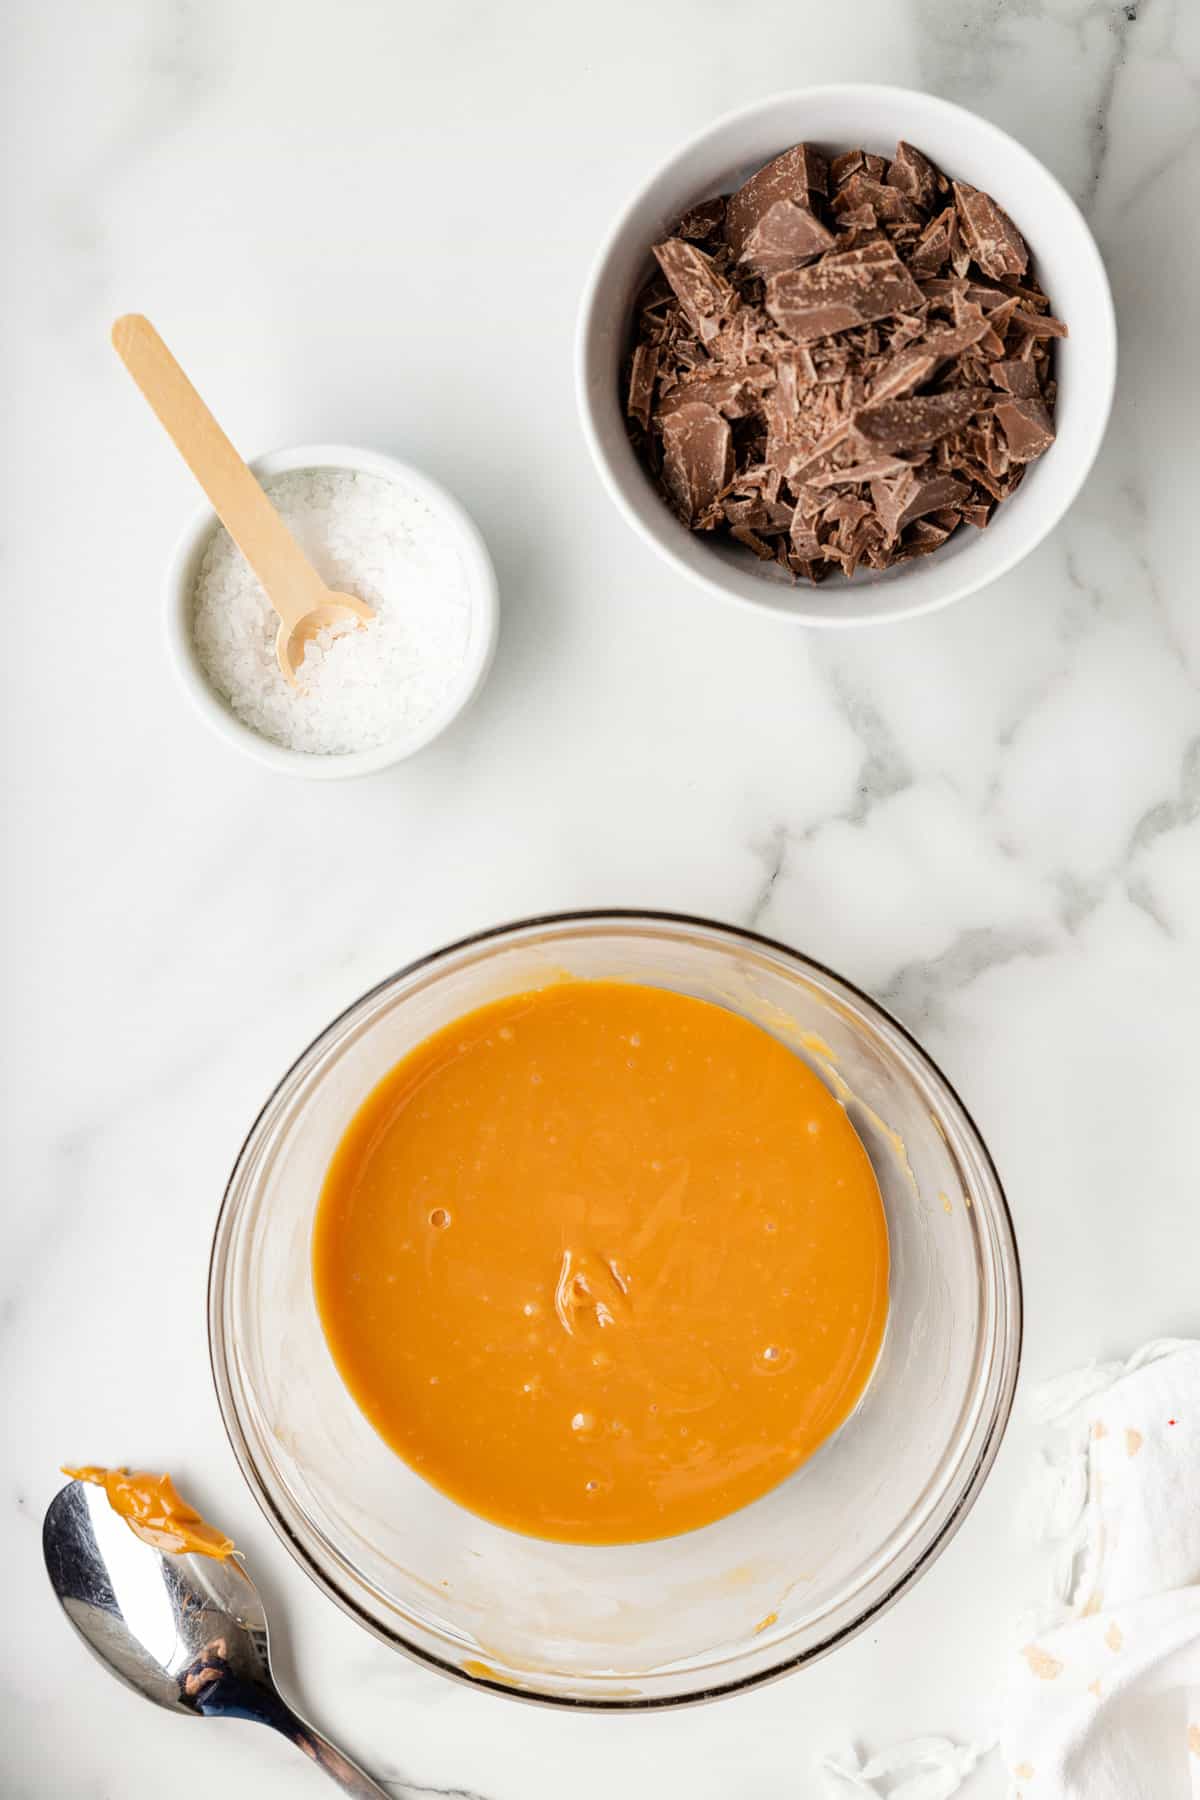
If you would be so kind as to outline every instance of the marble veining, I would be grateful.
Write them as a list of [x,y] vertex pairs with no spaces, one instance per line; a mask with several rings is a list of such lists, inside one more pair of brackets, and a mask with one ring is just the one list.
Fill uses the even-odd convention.
[[[817,1756],[923,1732],[985,1739],[1013,1615],[1040,1595],[1044,1567],[1012,1523],[1037,1436],[1020,1407],[979,1505],[938,1565],[874,1628],[805,1675],[697,1713],[619,1719],[550,1714],[448,1684],[372,1642],[305,1582],[239,1482],[206,1368],[204,1289],[211,1223],[234,1155],[263,1098],[301,1046],[366,986],[435,944],[502,919],[561,907],[644,904],[726,917],[795,943],[878,995],[927,1043],[979,1121],[1005,1180],[1023,1253],[1029,1380],[1164,1334],[1195,1334],[1194,1036],[1200,1009],[1200,540],[1193,396],[1199,388],[1200,8],[1186,0],[867,0],[847,10],[785,0],[519,5],[131,0],[117,8],[25,0],[6,13],[0,75],[14,154],[1,169],[11,271],[3,302],[9,502],[1,552],[9,596],[26,595],[0,668],[5,746],[6,1232],[0,1270],[0,1537],[13,1605],[0,1656],[0,1791],[6,1797],[323,1793],[320,1777],[252,1727],[186,1725],[135,1700],[87,1660],[57,1617],[39,1562],[39,1519],[67,1456],[168,1465],[243,1545],[278,1626],[280,1671],[289,1692],[401,1797],[498,1800],[821,1795]],[[885,630],[809,636],[694,593],[624,530],[593,474],[575,423],[569,348],[578,293],[601,232],[646,165],[716,114],[788,85],[854,77],[922,85],[974,108],[1030,144],[1086,208],[1111,273],[1122,335],[1117,407],[1097,468],[1058,531],[1016,572],[948,613]],[[194,495],[107,348],[111,317],[133,307],[154,316],[246,452],[324,436],[408,455],[458,491],[490,540],[501,574],[505,624],[493,678],[460,727],[410,765],[360,784],[310,789],[249,768],[210,740],[177,696],[162,655],[159,582]],[[968,1800],[996,1800],[1006,1784],[993,1758],[963,1788]],[[78,633],[85,594],[98,628]],[[757,34],[727,28],[752,9]]]

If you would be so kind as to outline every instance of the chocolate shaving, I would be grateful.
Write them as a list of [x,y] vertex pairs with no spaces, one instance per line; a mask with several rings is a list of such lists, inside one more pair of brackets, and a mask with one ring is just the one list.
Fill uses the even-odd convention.
[[1015,225],[991,197],[965,183],[952,183],[917,149],[901,142],[892,160],[855,149],[829,162],[813,146],[798,145],[775,158],[732,195],[698,202],[654,251],[659,270],[638,296],[623,395],[630,436],[663,497],[691,530],[716,532],[792,579],[822,580],[832,567],[848,575],[934,553],[963,522],[981,530],[1054,438],[1053,345],[1066,332],[1030,269],[1028,249]]
[[627,414],[638,421],[645,430],[649,430],[650,412],[659,358],[659,351],[656,345],[641,343],[636,347],[632,361],[628,387]]

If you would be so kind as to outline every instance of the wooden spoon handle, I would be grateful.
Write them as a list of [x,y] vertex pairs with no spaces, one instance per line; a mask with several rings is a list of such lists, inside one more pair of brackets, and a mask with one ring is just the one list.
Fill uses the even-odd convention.
[[290,531],[149,320],[133,313],[119,318],[112,328],[113,345],[267,593],[270,602],[289,630],[329,597],[327,587],[297,544]]

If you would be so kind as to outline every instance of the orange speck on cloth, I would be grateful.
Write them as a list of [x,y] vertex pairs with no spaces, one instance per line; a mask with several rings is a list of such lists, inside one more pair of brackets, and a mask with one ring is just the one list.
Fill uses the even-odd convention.
[[1031,1644],[1025,1647],[1022,1652],[1032,1673],[1039,1679],[1048,1681],[1056,1679],[1061,1673],[1064,1666],[1060,1660],[1039,1646]]

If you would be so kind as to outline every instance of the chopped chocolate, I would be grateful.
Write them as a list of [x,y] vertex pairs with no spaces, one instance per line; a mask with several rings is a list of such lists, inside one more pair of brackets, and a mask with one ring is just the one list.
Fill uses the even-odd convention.
[[801,143],[786,151],[762,168],[728,199],[725,212],[724,229],[726,239],[736,256],[742,255],[749,232],[778,200],[788,200],[800,206],[810,205],[810,195],[826,195],[829,175],[828,165],[823,155],[811,145]]
[[957,223],[953,208],[945,208],[925,225],[910,258],[912,273],[920,280],[924,277],[931,277],[949,261],[951,253],[957,242]]
[[895,452],[926,448],[964,425],[984,408],[992,405],[995,396],[987,389],[961,388],[927,396],[916,396],[887,401],[862,409],[853,416],[853,431],[862,444],[874,451]]
[[680,220],[674,235],[685,239],[703,242],[716,236],[723,224],[726,210],[726,201],[721,195],[700,203],[689,210]]
[[910,524],[919,518],[942,509],[948,509],[967,499],[971,489],[966,484],[949,475],[936,474],[924,479],[913,468],[906,466],[903,472],[890,478],[871,482],[871,494],[877,515],[883,524],[889,539],[895,539]]
[[702,401],[712,406],[726,418],[737,419],[749,417],[761,408],[761,393],[775,382],[774,373],[765,367],[724,373],[719,367],[686,372],[679,382],[665,393],[660,404],[660,413],[663,417],[681,405],[696,401]]
[[995,416],[1004,434],[1009,457],[1013,462],[1026,463],[1040,456],[1054,440],[1054,427],[1048,410],[1042,398],[1036,394],[1028,397],[1016,397],[996,403]]
[[946,180],[924,154],[902,140],[898,143],[896,154],[888,169],[885,179],[888,185],[897,188],[920,210],[926,212],[932,207],[939,193],[946,192]]
[[872,403],[904,396],[911,393],[929,378],[937,364],[938,358],[927,346],[918,344],[897,354],[883,364],[880,373],[870,382],[869,397]]
[[773,276],[767,281],[764,302],[767,312],[788,335],[804,343],[830,336],[921,304],[921,294],[891,244],[882,241],[856,250],[828,253],[815,264]]
[[874,208],[868,203],[864,203],[837,213],[836,220],[843,248],[854,247],[863,242],[880,240],[880,234],[876,229],[878,222]]
[[944,527],[940,527],[927,520],[918,520],[906,534],[891,560],[901,562],[920,555],[928,554],[940,548],[947,540],[950,534]]
[[651,409],[660,351],[657,346],[643,342],[636,347],[632,361],[629,380],[627,406],[627,414],[638,421],[644,430],[649,430]]
[[738,301],[734,288],[718,273],[713,259],[685,240],[674,238],[654,247],[654,253],[686,319],[702,342],[707,342],[717,334],[722,324],[736,312]]
[[799,144],[771,161],[731,196],[699,202],[654,251],[659,270],[638,295],[623,391],[629,434],[651,477],[680,519],[693,530],[714,532],[793,579],[823,580],[831,570],[880,569],[937,551],[963,523],[982,530],[1054,437],[1054,339],[1067,333],[1031,271],[1028,250],[1015,225],[990,197],[965,183],[952,183],[918,149],[901,142],[891,160],[857,149],[828,161],[812,146]]
[[884,456],[853,464],[848,467],[831,469],[823,478],[827,486],[868,483],[903,474],[913,466],[901,459]]
[[771,561],[775,560],[775,551],[748,526],[734,524],[731,528],[730,534],[734,539],[750,548],[759,559]]
[[832,247],[836,241],[834,234],[806,207],[785,199],[776,201],[758,219],[746,236],[738,264],[750,273],[766,278],[808,262]]
[[954,182],[953,192],[962,235],[973,259],[987,276],[997,279],[1006,275],[1021,276],[1028,266],[1028,251],[1023,238],[1010,218],[992,198],[966,183]]
[[1038,375],[1031,358],[1003,359],[993,363],[989,372],[993,383],[1019,398],[1025,399],[1037,395],[1039,391]]
[[679,407],[660,418],[663,444],[662,478],[678,513],[689,525],[707,513],[733,477],[732,435],[728,422],[712,406],[697,400]]
[[1031,314],[1019,308],[1012,315],[1012,322],[1032,337],[1051,338],[1065,338],[1068,334],[1067,326],[1061,321],[1047,314]]
[[836,191],[853,174],[865,168],[865,154],[860,148],[843,153],[829,163],[829,177]]
[[921,224],[921,216],[915,205],[897,188],[871,178],[862,171],[857,171],[839,188],[833,203],[833,212],[843,216],[852,209],[870,208],[872,224],[883,222]]

